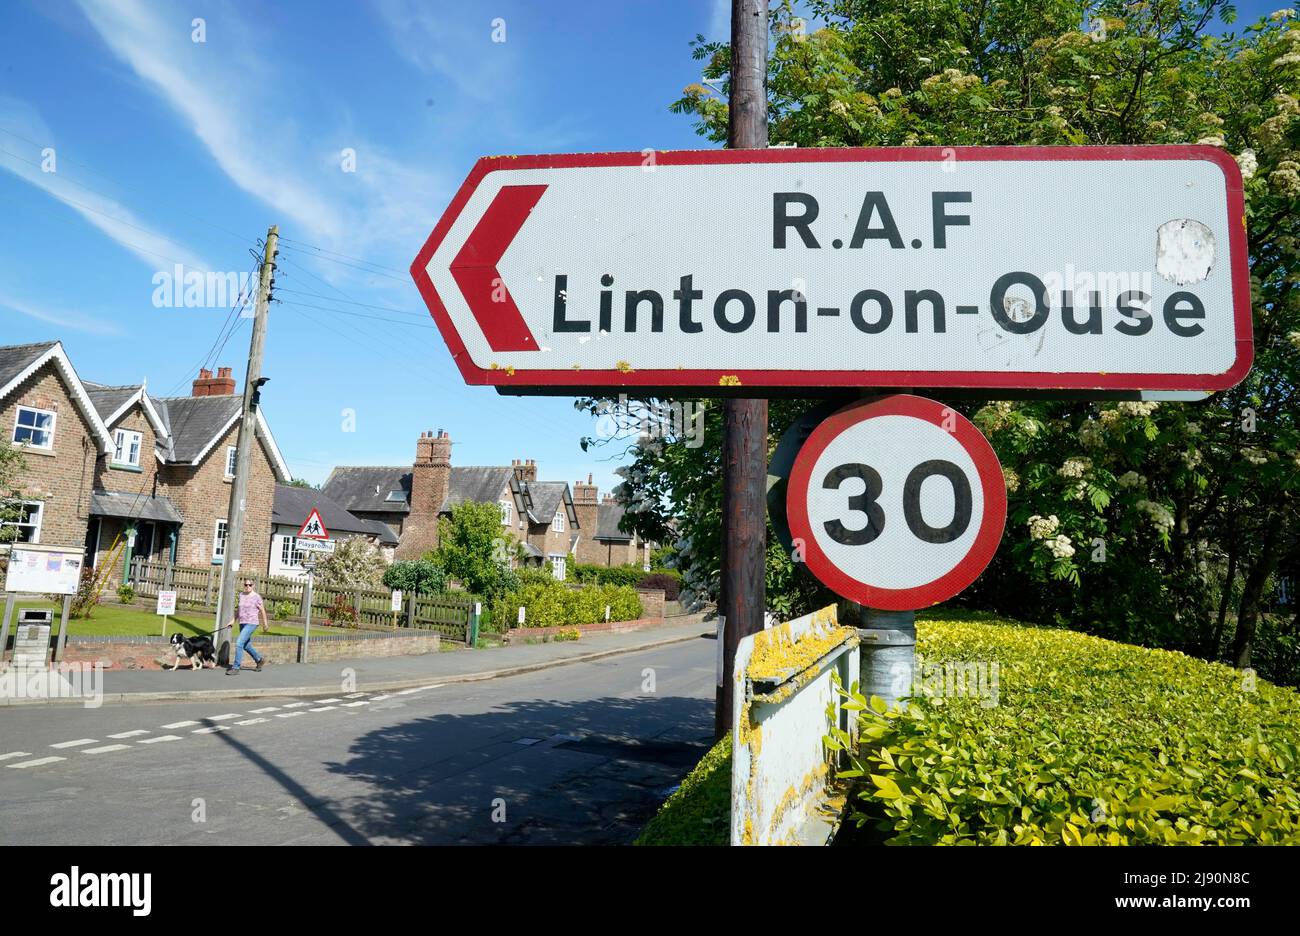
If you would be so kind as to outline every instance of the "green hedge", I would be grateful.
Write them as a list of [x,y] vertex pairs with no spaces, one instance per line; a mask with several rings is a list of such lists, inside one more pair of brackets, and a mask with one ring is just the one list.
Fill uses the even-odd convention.
[[[1072,632],[1019,625],[975,612],[932,612],[918,618],[918,655],[925,665],[950,661],[999,663],[998,705],[984,708],[978,699],[916,699],[909,713],[877,714],[860,695],[864,741],[855,766],[863,770],[851,820],[868,827],[845,838],[915,844],[1068,843],[1081,844],[1300,843],[1300,751],[1300,693],[1258,680],[1253,691],[1243,691],[1243,673],[1172,652],[1140,648]],[[725,739],[700,762],[642,833],[637,844],[726,844],[729,836],[730,741]]]
[[646,574],[640,565],[626,565],[610,567],[587,564],[574,564],[569,567],[568,574],[572,581],[585,584],[625,585],[636,587]]
[[580,588],[570,588],[553,579],[548,581],[530,581],[493,604],[493,624],[500,628],[514,627],[520,605],[526,608],[525,627],[568,626],[599,623],[605,620],[605,607],[610,606],[610,621],[636,620],[642,613],[641,601],[634,588],[627,586],[603,585],[587,585]]
[[670,796],[636,841],[635,845],[728,845],[730,838],[731,738],[729,733],[712,748],[682,782],[680,788]]
[[894,844],[1091,844],[1300,843],[1300,694],[1257,679],[1253,688],[1242,672],[1172,652],[1121,644],[1069,631],[1026,627],[988,617],[965,614],[918,620],[918,654],[928,664],[957,661],[999,664],[998,706],[984,707],[974,698],[919,698],[907,713],[877,711],[860,697],[861,756],[853,766],[862,771],[863,788],[854,799],[857,825],[871,823]]

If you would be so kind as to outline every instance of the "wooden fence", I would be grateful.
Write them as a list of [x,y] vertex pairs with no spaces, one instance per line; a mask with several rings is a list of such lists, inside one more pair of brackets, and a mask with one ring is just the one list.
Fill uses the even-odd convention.
[[[465,642],[476,602],[472,596],[453,593],[426,595],[404,595],[401,611],[392,612],[392,592],[387,589],[340,589],[315,586],[312,591],[312,620],[323,624],[332,617],[336,606],[343,605],[352,608],[360,627],[407,628],[435,631],[447,638]],[[152,597],[169,588],[177,592],[178,612],[185,609],[215,613],[220,583],[220,567],[190,567],[149,561],[137,556],[131,563],[131,584],[138,596]],[[288,602],[294,606],[293,617],[301,618],[305,612],[306,582],[252,573],[241,573],[240,580],[251,579],[266,605],[268,617],[272,617],[278,603]]]

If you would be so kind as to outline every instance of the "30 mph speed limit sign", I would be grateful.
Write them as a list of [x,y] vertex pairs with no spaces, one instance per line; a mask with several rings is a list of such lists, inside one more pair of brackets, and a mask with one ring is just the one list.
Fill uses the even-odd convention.
[[829,417],[812,433],[797,456],[788,484],[787,513],[795,548],[815,576],[839,595],[871,608],[902,611],[927,607],[952,597],[974,581],[993,557],[1003,532],[1007,508],[1004,476],[994,451],[980,432],[964,416],[934,400],[899,394],[853,404]]

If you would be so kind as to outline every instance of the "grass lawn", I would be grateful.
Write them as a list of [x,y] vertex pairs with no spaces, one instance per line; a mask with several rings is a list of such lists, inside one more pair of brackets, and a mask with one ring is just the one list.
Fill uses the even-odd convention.
[[[96,606],[90,619],[68,619],[68,636],[162,636],[163,618],[152,611],[138,606],[107,602]],[[178,632],[188,636],[211,634],[216,627],[213,614],[180,608],[178,615],[167,617],[167,637]],[[301,636],[302,623],[270,621],[270,636]],[[45,602],[16,602],[15,617],[19,608],[54,609],[54,632],[57,633],[61,606]],[[319,629],[337,633],[342,629],[319,625],[313,621],[313,634]],[[352,633],[366,632],[348,630]]]

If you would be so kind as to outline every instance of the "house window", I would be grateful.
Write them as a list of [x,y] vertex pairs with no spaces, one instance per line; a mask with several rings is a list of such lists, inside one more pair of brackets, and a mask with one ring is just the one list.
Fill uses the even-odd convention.
[[507,500],[503,500],[499,502],[499,506],[502,512],[502,525],[507,526],[511,525],[513,517],[513,505],[511,501]]
[[223,562],[226,548],[227,536],[227,520],[217,520],[215,524],[215,530],[213,543],[212,558],[213,563]]
[[281,566],[287,568],[300,567],[303,559],[303,553],[296,548],[296,537],[285,535],[282,540],[281,553]]
[[[40,530],[43,507],[42,502],[23,502],[18,505],[19,511],[17,518],[0,521],[0,530],[4,531],[0,538],[0,543],[40,543]],[[17,534],[7,532],[7,528],[16,528]]]
[[389,492],[386,498],[386,502],[406,502],[406,494],[404,490],[394,490]]
[[236,472],[237,450],[237,446],[228,446],[226,452],[225,476],[232,479]]
[[142,437],[141,433],[118,429],[115,433],[115,448],[113,458],[113,464],[140,467],[140,453]]
[[559,581],[564,581],[566,577],[566,556],[551,556],[553,577]]
[[56,416],[54,412],[18,406],[13,438],[14,442],[29,445],[34,448],[52,449]]
[[565,531],[565,518],[563,508],[560,508],[554,518],[552,526],[553,531],[561,533]]

